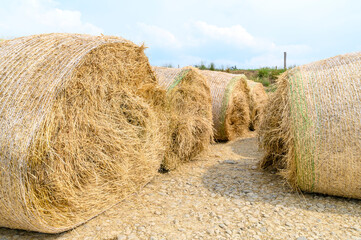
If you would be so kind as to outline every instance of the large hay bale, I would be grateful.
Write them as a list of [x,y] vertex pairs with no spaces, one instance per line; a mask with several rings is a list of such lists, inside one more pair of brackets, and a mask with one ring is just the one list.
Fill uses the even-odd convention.
[[249,107],[250,99],[249,89],[247,83],[245,75],[238,75],[213,71],[204,70],[200,72],[207,77],[210,87],[212,102],[213,121],[215,130],[215,139],[220,140],[232,140],[239,137],[245,136],[249,129],[250,117]]
[[169,113],[168,143],[164,160],[161,167],[165,170],[173,170],[181,163],[191,161],[198,155],[208,149],[209,145],[213,138],[212,115],[212,109],[210,91],[209,86],[204,76],[200,74],[199,70],[192,67],[176,68],[154,67],[159,84],[162,88],[167,90],[166,101],[166,107]]
[[247,84],[250,90],[250,105],[249,103],[250,111],[250,124],[249,126],[250,130],[255,131],[253,130],[258,130],[259,126],[260,123],[263,116],[264,109],[268,101],[268,96],[262,84],[251,80],[247,80]]
[[50,233],[61,232],[75,227],[107,209],[148,183],[157,172],[163,154],[162,137],[159,127],[157,115],[148,103],[154,103],[142,97],[143,87],[149,91],[156,90],[156,80],[142,48],[119,37],[98,37],[74,34],[45,34],[6,41],[0,45],[0,187],[0,226]]
[[281,173],[290,183],[294,188],[309,192],[314,192],[346,197],[361,198],[361,141],[360,122],[361,104],[360,100],[361,92],[361,53],[352,53],[331,58],[301,66],[288,71],[279,78],[277,91],[270,97],[260,131],[261,146],[266,150],[266,154],[260,166],[266,169],[280,169]]

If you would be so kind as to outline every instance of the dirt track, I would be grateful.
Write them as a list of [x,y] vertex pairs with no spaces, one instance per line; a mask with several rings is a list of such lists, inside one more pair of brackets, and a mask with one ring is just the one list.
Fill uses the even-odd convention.
[[176,171],[158,176],[139,193],[126,200],[89,222],[71,231],[57,235],[50,235],[0,228],[0,240],[11,239],[133,239],[283,239],[354,239],[361,240],[361,201],[314,194],[301,194],[292,192],[282,179],[276,175],[262,172],[255,167],[262,154],[257,148],[256,138],[248,138],[225,144],[214,144],[207,156],[201,157],[199,161],[186,164]]

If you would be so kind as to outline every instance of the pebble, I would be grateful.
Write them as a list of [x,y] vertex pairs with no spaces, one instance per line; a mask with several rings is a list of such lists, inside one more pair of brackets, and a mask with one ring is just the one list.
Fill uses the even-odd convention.
[[125,235],[118,235],[117,238],[117,240],[123,240],[127,239],[127,236]]
[[304,236],[299,236],[299,238],[298,236],[296,240],[306,240],[308,239]]
[[134,234],[130,234],[132,235],[129,235],[127,239],[130,240],[138,240],[139,238]]
[[226,228],[225,224],[219,224],[219,228],[220,227],[224,229]]
[[214,233],[214,229],[207,229],[207,231],[206,231],[209,235],[213,235]]
[[143,232],[147,229],[145,227],[141,226],[142,227],[138,227],[137,230],[141,232]]
[[236,162],[232,160],[225,160],[224,163],[229,164],[236,164]]

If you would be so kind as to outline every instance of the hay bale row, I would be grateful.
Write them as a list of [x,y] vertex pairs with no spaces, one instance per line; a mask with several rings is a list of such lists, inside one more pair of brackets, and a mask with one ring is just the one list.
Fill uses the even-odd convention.
[[212,105],[213,121],[215,132],[215,139],[220,140],[232,140],[239,137],[245,136],[249,130],[250,116],[249,106],[250,102],[250,92],[245,75],[238,75],[213,71],[203,70],[202,73],[206,78],[210,86],[210,90],[212,99]]
[[2,42],[0,46],[0,213],[0,226],[50,233],[61,232],[75,227],[104,211],[149,182],[157,172],[164,154],[163,131],[160,127],[158,115],[164,115],[154,106],[163,102],[162,90],[158,89],[156,79],[144,53],[144,48],[118,37],[98,37],[74,34],[46,34],[20,38]]
[[251,80],[247,80],[247,84],[250,90],[250,105],[249,103],[250,111],[250,122],[249,129],[252,131],[258,130],[259,128],[260,123],[262,119],[264,110],[266,105],[268,101],[268,96],[262,84]]
[[210,90],[207,81],[204,77],[198,70],[192,67],[176,68],[154,67],[155,72],[160,86],[167,91],[165,107],[169,115],[169,122],[167,138],[168,139],[166,153],[161,168],[164,170],[174,170],[180,163],[191,161],[201,153],[208,149],[210,142],[213,138],[212,115],[212,110]]
[[361,53],[351,53],[304,65],[288,71],[279,78],[277,91],[271,96],[266,109],[260,132],[261,145],[266,153],[260,166],[265,169],[278,169],[293,187],[299,190],[346,197],[361,198],[361,125],[360,121],[361,105],[360,99],[361,93]]

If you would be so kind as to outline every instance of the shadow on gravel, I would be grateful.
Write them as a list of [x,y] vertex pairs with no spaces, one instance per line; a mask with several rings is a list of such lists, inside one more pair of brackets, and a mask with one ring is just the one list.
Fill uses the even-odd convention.
[[356,216],[361,216],[361,200],[341,198],[317,194],[300,193],[294,192],[280,176],[257,169],[256,166],[263,153],[258,150],[257,140],[252,138],[238,140],[230,144],[232,151],[240,156],[240,160],[229,160],[225,159],[209,169],[204,175],[202,180],[205,187],[210,191],[225,197],[243,200],[256,203],[262,202],[277,206],[283,206],[289,208],[298,208],[313,211],[333,213]]
[[0,226],[0,240],[8,240],[13,239],[20,240],[39,239],[50,240],[54,240],[60,238],[66,233],[54,234],[50,234],[34,232],[31,232],[23,230],[10,229],[6,228],[1,228]]

